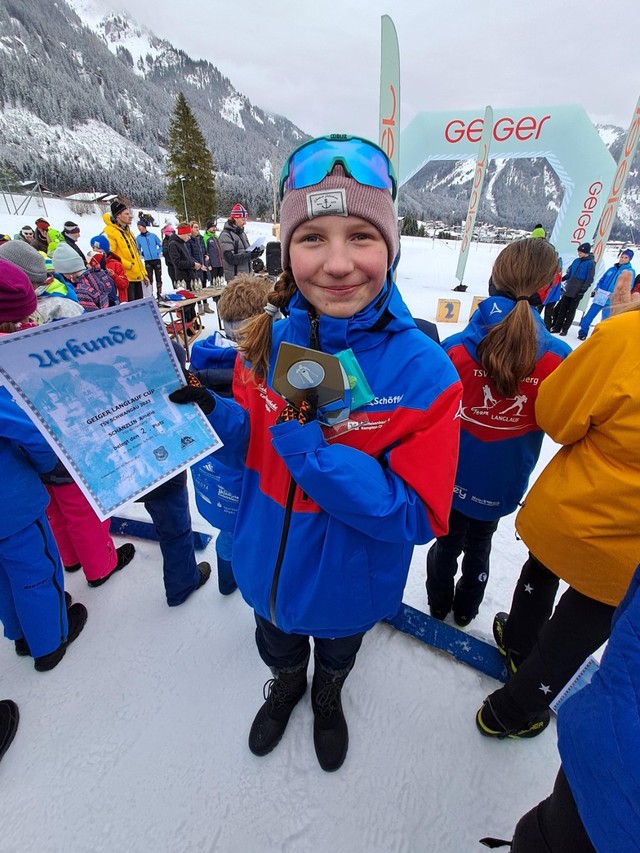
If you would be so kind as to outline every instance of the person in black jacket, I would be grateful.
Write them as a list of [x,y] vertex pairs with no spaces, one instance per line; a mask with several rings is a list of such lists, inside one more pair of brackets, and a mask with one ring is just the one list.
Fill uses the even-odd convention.
[[80,236],[80,227],[75,223],[71,221],[65,221],[63,228],[63,234],[64,240],[83,260],[85,267],[88,265],[86,257],[77,244]]
[[[207,278],[208,256],[206,250],[204,239],[200,233],[200,227],[197,221],[191,221],[191,237],[187,244],[189,250],[195,264],[195,271],[192,280],[192,288],[195,292],[199,292],[203,286],[206,286]],[[198,309],[200,313],[214,313],[206,301],[199,304]]]
[[248,212],[241,204],[235,204],[232,209],[229,220],[225,223],[219,239],[219,243],[221,251],[225,278],[228,282],[240,274],[252,274],[252,260],[260,256],[263,252],[263,248],[255,248],[252,253],[249,248],[249,240],[244,230],[248,217]]
[[566,336],[575,316],[580,301],[591,285],[595,274],[595,262],[591,250],[591,243],[583,243],[577,248],[578,257],[572,262],[563,278],[563,294],[554,311],[552,325],[550,330],[554,333],[558,333],[562,336]]
[[169,223],[160,231],[163,236],[162,241],[162,254],[166,264],[169,276],[170,277],[173,289],[175,289],[176,283],[176,272],[170,260],[169,255],[168,248],[170,237],[175,234],[175,227]]
[[180,222],[177,228],[177,233],[173,233],[169,238],[167,246],[168,261],[174,269],[176,283],[184,283],[184,288],[190,288],[197,269],[195,262],[187,244],[188,244],[192,236],[191,226],[185,222]]

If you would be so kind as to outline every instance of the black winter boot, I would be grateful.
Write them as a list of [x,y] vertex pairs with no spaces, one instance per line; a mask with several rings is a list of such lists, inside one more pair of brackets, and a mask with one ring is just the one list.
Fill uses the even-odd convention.
[[341,703],[341,693],[344,682],[354,663],[341,670],[331,671],[321,666],[316,657],[314,675],[312,685],[312,707],[314,714],[314,747],[321,768],[327,772],[332,772],[340,768],[344,762],[348,749],[348,729]]
[[248,741],[251,752],[258,756],[264,756],[271,752],[281,740],[293,710],[306,691],[307,687],[307,674],[308,656],[303,665],[293,670],[273,669],[274,678],[266,682],[262,691],[266,700],[258,712],[251,727]]

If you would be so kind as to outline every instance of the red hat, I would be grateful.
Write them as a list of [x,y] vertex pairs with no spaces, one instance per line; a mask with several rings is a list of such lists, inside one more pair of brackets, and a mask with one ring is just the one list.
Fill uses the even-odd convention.
[[188,234],[191,235],[192,233],[191,226],[186,223],[184,224],[178,224],[177,231],[178,235],[184,235]]
[[43,218],[38,218],[35,222],[35,226],[41,230],[47,230],[50,226],[50,224]]
[[14,264],[0,257],[0,322],[14,322],[25,319],[36,310],[37,300],[33,286],[26,273]]
[[241,204],[237,203],[232,207],[230,218],[248,218],[248,212]]

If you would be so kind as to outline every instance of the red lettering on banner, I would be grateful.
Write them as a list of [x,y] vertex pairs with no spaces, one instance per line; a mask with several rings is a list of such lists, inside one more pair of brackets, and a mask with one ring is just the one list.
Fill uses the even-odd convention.
[[[464,136],[465,123],[457,118],[457,120],[453,120],[445,127],[445,137],[448,142],[453,143],[459,142]],[[460,126],[460,130],[456,127],[454,130],[454,126]]]
[[484,122],[484,118],[477,118],[470,122],[467,129],[467,137],[470,142],[479,142],[481,138],[483,130]]
[[[551,119],[551,115],[547,115],[538,120],[533,116],[525,116],[516,121],[510,117],[502,117],[495,122],[493,129],[493,138],[498,142],[504,142],[515,136],[520,141],[525,141],[532,138],[539,139],[544,124]],[[455,144],[465,139],[470,142],[476,142],[480,141],[484,124],[484,118],[474,118],[466,125],[463,119],[453,119],[445,127],[444,134],[447,142]]]
[[382,124],[385,128],[381,136],[381,146],[391,161],[395,148],[395,129],[396,121],[397,101],[396,92],[394,86],[389,86],[392,98],[392,113],[390,117],[382,119]]
[[578,227],[573,232],[571,242],[577,245],[583,242],[586,235],[586,229],[591,221],[592,215],[591,211],[597,206],[598,200],[597,196],[600,194],[603,188],[602,182],[596,181],[589,186],[587,198],[583,202],[581,212],[577,220]]
[[515,132],[516,138],[520,141],[525,141],[532,138],[536,129],[536,121],[534,117],[530,116],[525,116],[518,121]]
[[615,210],[625,183],[632,152],[637,142],[640,131],[640,106],[635,113],[628,133],[622,158],[619,164],[612,184],[612,188],[597,230],[597,237],[593,252],[596,263],[600,260],[604,252]]
[[479,195],[477,191],[481,183],[488,152],[488,147],[485,143],[479,155],[474,175],[473,188],[461,246],[461,253],[464,253],[469,242],[472,226],[479,200]]
[[[512,119],[508,118],[500,118],[494,125],[494,130],[493,134],[496,141],[505,141],[509,139],[513,132],[514,123]],[[505,127],[505,132],[503,135],[499,135],[499,130],[503,124]]]

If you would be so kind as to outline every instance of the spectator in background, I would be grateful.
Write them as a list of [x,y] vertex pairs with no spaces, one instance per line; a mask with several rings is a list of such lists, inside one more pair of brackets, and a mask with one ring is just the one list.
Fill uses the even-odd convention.
[[110,252],[110,244],[105,234],[100,234],[91,239],[92,254],[90,255],[88,263],[90,267],[105,270],[112,278],[115,283],[117,289],[119,302],[123,303],[128,301],[128,281],[122,265],[118,259]]
[[33,229],[29,226],[23,226],[18,233],[14,235],[14,240],[19,241],[32,245],[34,241],[34,233]]
[[162,243],[162,254],[165,261],[173,289],[175,290],[176,278],[176,272],[174,267],[170,260],[168,250],[168,246],[171,235],[175,233],[175,227],[169,223],[163,227],[161,232],[163,236]]
[[154,274],[155,276],[156,288],[156,296],[158,300],[162,298],[162,244],[158,236],[154,233],[149,231],[146,219],[141,219],[136,223],[139,233],[136,239],[138,250],[144,262],[149,282],[153,285]]
[[46,219],[38,218],[35,223],[35,232],[32,243],[37,250],[46,253],[48,252],[49,238],[49,231],[50,225]]
[[149,282],[144,264],[139,254],[136,242],[131,232],[130,227],[132,216],[128,203],[123,199],[118,197],[110,204],[111,212],[103,215],[105,226],[104,232],[109,240],[111,252],[121,263],[129,282],[128,293],[128,302],[144,298],[143,284],[148,286]]
[[177,228],[177,232],[170,234],[167,246],[168,261],[174,269],[176,279],[174,283],[178,283],[181,288],[190,289],[193,278],[196,272],[196,264],[187,245],[192,238],[192,226],[185,222],[180,222]]
[[55,249],[52,259],[56,273],[60,274],[74,286],[80,305],[88,312],[106,308],[118,304],[117,290],[114,281],[106,271],[99,268],[88,269],[80,256],[70,247],[63,243]]
[[252,253],[249,249],[249,241],[244,229],[248,220],[248,212],[241,204],[237,203],[232,208],[229,219],[225,224],[219,238],[219,244],[222,255],[224,275],[227,282],[241,274],[252,274],[251,260],[262,255],[263,249],[256,248]]
[[86,267],[87,264],[87,258],[77,244],[80,236],[80,228],[78,224],[71,221],[66,221],[64,224],[62,233],[64,242],[74,250],[82,259]]
[[578,257],[572,262],[563,278],[562,295],[553,315],[551,332],[566,336],[573,321],[581,299],[592,284],[595,273],[595,262],[591,250],[591,243],[584,243],[579,246],[577,251]]
[[11,238],[10,235],[6,234],[0,233],[0,245],[2,245],[7,242],[11,242]]
[[627,288],[630,294],[636,273],[630,263],[635,253],[630,249],[625,249],[620,254],[617,262],[606,271],[599,280],[592,294],[593,302],[583,316],[579,326],[578,337],[581,341],[587,338],[591,324],[601,311],[604,320],[611,315],[611,304],[613,292],[619,284],[621,288]]
[[[198,221],[191,221],[191,237],[187,245],[189,251],[194,262],[194,272],[191,283],[191,289],[198,294],[206,283],[208,267],[207,266],[208,259],[203,238],[200,233],[200,227]],[[214,313],[205,300],[198,304],[198,312],[202,314],[205,313]]]
[[546,232],[541,223],[537,223],[531,233],[531,238],[538,239],[546,239]]
[[0,246],[0,256],[19,267],[28,277],[34,289],[38,301],[37,312],[40,323],[47,323],[52,321],[81,315],[84,311],[78,300],[75,290],[72,284],[61,277],[56,277],[47,268],[45,257],[31,246],[21,241],[12,241]]
[[215,220],[209,220],[206,224],[206,229],[203,238],[208,257],[209,273],[211,285],[220,283],[224,283],[224,274],[222,257],[216,229],[216,224]]

